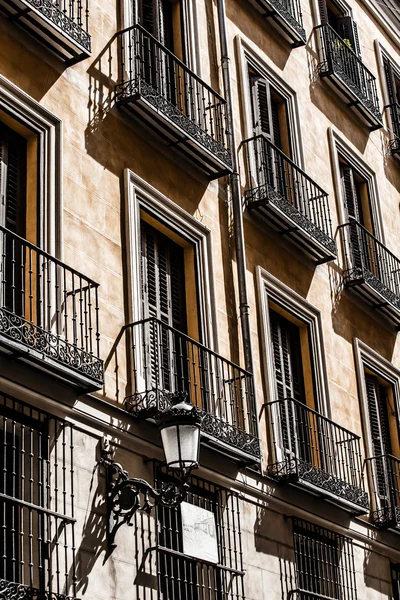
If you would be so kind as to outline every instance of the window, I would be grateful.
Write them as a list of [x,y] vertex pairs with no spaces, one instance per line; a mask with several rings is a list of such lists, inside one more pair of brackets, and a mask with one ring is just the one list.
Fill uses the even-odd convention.
[[[0,542],[2,550],[0,561],[0,578],[4,580],[1,587],[13,589],[14,583],[19,585],[19,593],[29,595],[28,589],[37,590],[31,594],[36,597],[43,594],[75,597],[75,575],[73,499],[73,441],[72,426],[50,415],[4,395],[0,395],[1,448],[0,453],[3,474],[0,485],[1,496],[0,507]],[[59,471],[63,476],[56,476]]]
[[383,64],[386,83],[388,106],[392,131],[392,135],[391,144],[392,152],[396,153],[400,151],[400,71],[397,67],[387,56],[383,56]]
[[[157,547],[159,571],[158,580],[160,598],[167,600],[178,598],[182,600],[204,600],[208,598],[218,600],[244,600],[244,573],[242,564],[239,498],[236,494],[192,475],[190,490],[182,505],[177,508],[157,507]],[[157,471],[157,483],[170,481],[172,477],[164,472]]]
[[[352,540],[334,532],[299,519],[293,519],[293,526],[296,576],[298,591],[302,592],[301,599],[306,600],[312,600],[316,594],[338,600],[353,600],[357,599],[353,547]],[[310,592],[309,597],[306,592]]]
[[392,583],[393,591],[393,600],[400,600],[400,564],[391,564]]
[[346,161],[343,157],[339,156],[339,162],[342,191],[347,220],[353,219],[362,225],[372,233],[374,233],[374,226],[372,218],[368,180],[362,176],[350,162]]
[[334,2],[333,0],[318,0],[319,11],[321,23],[327,23],[334,30],[347,46],[353,50],[361,58],[361,53],[357,25],[353,20],[349,9],[344,5],[338,2]]
[[385,526],[398,519],[400,524],[400,450],[400,432],[399,428],[400,402],[400,374],[396,368],[356,338],[354,345],[357,370],[359,381],[360,399],[363,422],[365,451],[367,458],[368,474],[370,481],[372,500],[372,518],[379,525]]

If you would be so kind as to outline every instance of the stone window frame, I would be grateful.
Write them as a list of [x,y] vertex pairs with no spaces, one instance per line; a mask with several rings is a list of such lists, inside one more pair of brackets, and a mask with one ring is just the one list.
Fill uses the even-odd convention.
[[298,107],[297,94],[277,72],[261,58],[259,54],[243,39],[239,36],[236,36],[235,41],[238,59],[239,75],[239,100],[242,108],[244,140],[253,137],[253,132],[251,108],[252,102],[248,73],[249,66],[261,74],[261,76],[268,80],[277,91],[285,100],[287,104],[288,129],[292,148],[292,159],[298,166],[304,170],[304,157],[302,145],[300,120]]
[[[359,399],[362,425],[365,457],[368,458],[373,456],[368,408],[367,392],[365,380],[365,368],[370,369],[375,374],[392,386],[393,395],[397,408],[398,414],[400,414],[400,370],[361,340],[358,338],[353,338],[353,346]],[[370,489],[374,490],[372,481],[369,481]]]
[[40,248],[62,260],[63,251],[62,236],[62,215],[63,211],[62,192],[62,124],[61,120],[0,74],[0,109],[37,135],[38,143],[38,194],[37,201],[40,208]]
[[126,253],[127,261],[127,284],[128,296],[127,311],[128,323],[134,323],[143,319],[143,315],[139,291],[141,289],[140,214],[141,210],[145,210],[172,231],[193,244],[195,248],[197,289],[199,316],[199,331],[201,335],[201,343],[218,354],[218,337],[216,317],[216,306],[213,267],[213,251],[211,230],[128,168],[124,172]]
[[288,313],[304,323],[308,327],[310,344],[309,350],[313,368],[314,380],[314,394],[318,401],[320,414],[331,419],[331,412],[327,371],[324,348],[324,340],[321,313],[317,308],[289,287],[276,278],[259,265],[256,269],[256,274],[261,320],[261,338],[263,370],[267,391],[268,401],[274,401],[277,397],[276,383],[274,372],[274,360],[271,339],[269,312],[269,303],[272,299]]
[[386,121],[386,128],[391,137],[393,134],[392,122],[390,114],[390,110],[388,107],[390,101],[389,100],[386,77],[384,67],[384,59],[391,63],[394,69],[399,75],[400,79],[400,65],[394,60],[393,53],[385,49],[383,45],[376,39],[374,43],[379,77]]
[[345,140],[335,131],[329,126],[328,131],[329,144],[331,153],[333,180],[336,199],[336,204],[338,220],[338,226],[347,223],[344,199],[341,186],[340,173],[339,156],[343,157],[348,163],[352,167],[364,178],[368,187],[368,191],[371,213],[375,231],[375,236],[385,245],[385,241],[383,223],[376,174],[369,166]]

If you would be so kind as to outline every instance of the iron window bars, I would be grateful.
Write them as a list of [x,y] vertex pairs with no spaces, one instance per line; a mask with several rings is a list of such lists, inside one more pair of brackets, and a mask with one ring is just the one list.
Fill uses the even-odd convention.
[[364,483],[360,442],[360,438],[356,435],[298,401],[291,398],[266,403],[266,408],[272,446],[272,461],[268,468],[269,475],[280,482],[297,483],[305,487],[311,487],[322,495],[340,502],[343,507],[351,512],[360,514],[368,512],[369,505]]
[[352,218],[348,223],[343,224],[338,228],[341,232],[344,251],[344,282],[346,286],[353,287],[372,305],[374,309],[382,311],[386,316],[396,324],[400,326],[400,260],[391,252],[372,234],[362,225]]
[[[157,506],[157,571],[159,595],[165,600],[175,598],[182,600],[207,600],[211,598],[229,600],[244,600],[244,577],[239,498],[236,493],[192,475],[185,502],[208,511],[214,515],[218,552],[218,562],[214,563],[208,560],[192,557],[184,553],[182,510],[181,506],[173,508]],[[172,475],[164,470],[156,467],[155,479],[157,485],[173,481]],[[208,523],[198,524],[197,533]]]
[[70,65],[89,56],[91,52],[91,37],[88,32],[89,18],[89,0],[0,0],[0,9],[12,20],[16,21]]
[[0,543],[2,550],[0,558],[0,595],[11,600],[49,600],[56,597],[60,600],[72,600],[76,595],[74,516],[74,496],[73,429],[70,424],[8,396],[0,394],[1,452],[2,474],[0,486],[0,512],[1,516]]
[[275,24],[285,39],[295,47],[299,47],[305,45],[307,41],[307,36],[303,24],[303,19],[302,15],[301,4],[299,0],[250,0],[264,17],[272,19],[272,24]]
[[139,24],[118,32],[120,79],[115,91],[117,104],[135,111],[138,116],[149,121],[168,142],[174,144],[211,177],[219,177],[232,171],[232,160],[229,148],[226,126],[226,101],[203,81],[169,50]]
[[304,600],[322,599],[327,600],[357,600],[353,544],[351,539],[303,520],[293,518],[293,528],[297,589],[290,592],[289,597]]
[[365,461],[369,470],[370,481],[372,482],[373,500],[372,520],[378,527],[387,528],[400,528],[400,459],[388,454],[369,458]]
[[400,564],[393,564],[392,562],[391,567],[392,580],[393,594],[393,599],[396,600],[400,600]]
[[164,410],[169,405],[171,397],[182,396],[199,409],[203,417],[201,427],[202,437],[217,448],[224,449],[229,455],[236,454],[253,462],[260,459],[260,448],[257,427],[257,417],[252,374],[239,367],[186,335],[155,318],[150,318],[126,326],[123,330],[130,363],[128,369],[132,391],[125,399],[125,408],[137,418],[153,418],[160,410]]
[[98,298],[98,285],[88,278],[9,230],[0,226],[1,259],[0,306],[0,343],[12,351],[17,350],[30,360],[44,362],[48,367],[82,388],[87,390],[101,388],[103,377],[103,362],[99,359]]
[[380,110],[375,76],[370,72],[350,46],[345,42],[327,22],[316,27],[319,36],[322,58],[318,68],[321,77],[327,77],[334,86],[340,91],[348,105],[356,109],[371,129],[377,129],[383,126],[382,116]]
[[291,236],[295,242],[317,262],[323,262],[334,259],[336,255],[336,246],[333,238],[329,205],[327,193],[321,188],[299,167],[263,134],[261,134],[243,142],[246,158],[246,165],[248,184],[245,194],[245,200],[247,208],[264,217],[283,233]]

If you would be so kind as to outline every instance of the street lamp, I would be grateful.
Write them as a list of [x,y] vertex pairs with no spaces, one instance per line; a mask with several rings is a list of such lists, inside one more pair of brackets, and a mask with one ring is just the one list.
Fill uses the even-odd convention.
[[189,487],[188,481],[192,470],[198,467],[199,463],[201,414],[199,410],[182,400],[182,394],[171,396],[171,406],[159,413],[156,421],[160,431],[167,467],[175,472],[179,483],[177,484],[170,482],[162,485],[160,489],[156,489],[143,479],[137,478],[130,478],[127,471],[118,463],[111,459],[109,449],[104,447],[101,462],[107,468],[108,484],[107,503],[109,526],[109,543],[113,546],[116,533],[120,526],[125,523],[132,525],[132,519],[137,510],[143,510],[148,513],[157,505],[172,507],[178,506],[185,497]]

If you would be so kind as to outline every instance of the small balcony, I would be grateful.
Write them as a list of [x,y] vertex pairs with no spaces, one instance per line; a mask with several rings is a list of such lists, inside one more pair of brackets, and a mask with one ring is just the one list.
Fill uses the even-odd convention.
[[176,398],[184,398],[202,411],[203,417],[201,429],[202,441],[218,451],[245,462],[254,463],[260,461],[260,447],[257,430],[257,418],[252,375],[199,343],[155,318],[150,318],[126,326],[124,331],[128,360],[128,380],[131,388],[124,402],[126,410],[139,419],[154,419],[159,411],[165,409]]
[[344,250],[344,270],[343,274],[345,286],[353,288],[363,299],[398,327],[400,326],[400,260],[393,254],[373,235],[364,226],[352,219],[350,222],[340,226]]
[[392,129],[392,134],[390,142],[391,152],[396,155],[400,156],[400,105],[397,103],[393,103],[385,107],[389,109],[390,114]]
[[390,455],[382,455],[377,457],[371,458],[366,461],[370,480],[372,484],[373,495],[372,502],[372,520],[378,527],[383,528],[400,529],[400,460]]
[[89,16],[89,0],[0,0],[0,10],[4,12],[10,20],[17,23],[46,46],[60,58],[69,65],[73,64],[90,56],[91,52],[91,37],[88,32]]
[[247,188],[245,192],[245,202],[247,207],[257,218],[261,218],[295,243],[315,262],[320,263],[330,261],[336,257],[336,246],[333,240],[328,195],[313,180],[263,134],[243,142],[246,160],[247,180]]
[[0,350],[13,357],[28,363],[46,372],[50,372],[66,383],[84,392],[99,389],[103,382],[103,362],[99,358],[98,305],[98,285],[91,280],[5,228],[0,227],[1,249],[0,326]]
[[117,105],[132,112],[141,119],[168,144],[181,152],[211,179],[229,174],[232,170],[232,159],[228,144],[226,128],[226,102],[171,52],[139,25],[123,30],[118,35],[121,79],[115,89]]
[[383,124],[377,93],[376,78],[365,66],[361,60],[346,42],[336,32],[329,24],[325,23],[316,27],[320,43],[321,61],[318,67],[320,76],[327,79],[329,83],[333,86],[348,106],[355,110],[366,125],[372,130],[381,128]]
[[307,36],[304,28],[301,8],[301,4],[299,0],[249,0],[261,14],[264,18],[269,19],[271,24],[275,27],[288,43],[295,47],[305,46],[307,40]]
[[294,399],[289,398],[282,400],[274,401],[266,404],[271,443],[272,461],[268,468],[268,474],[279,482],[295,485],[327,500],[354,514],[362,514],[369,511],[368,496],[364,487],[360,441],[358,436]]

